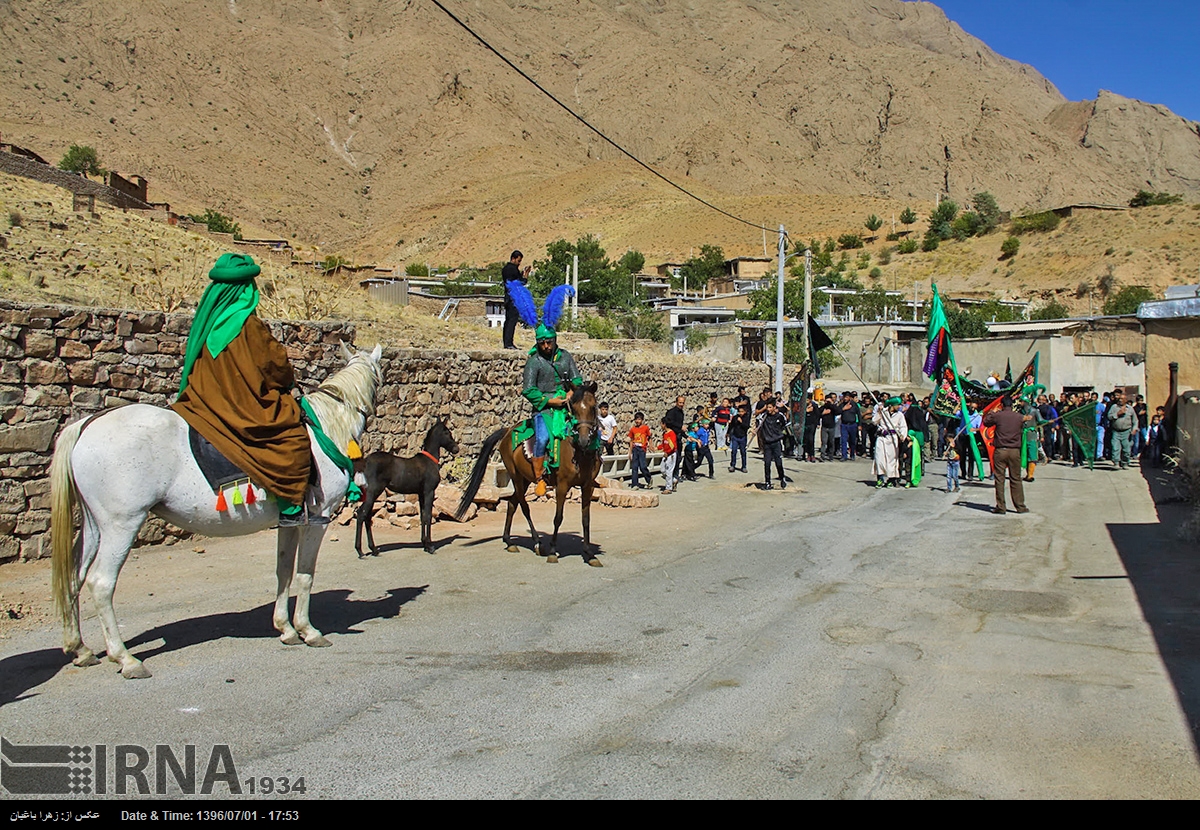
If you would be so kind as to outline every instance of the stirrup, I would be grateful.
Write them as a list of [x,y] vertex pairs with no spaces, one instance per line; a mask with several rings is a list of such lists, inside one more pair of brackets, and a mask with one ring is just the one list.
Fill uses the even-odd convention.
[[535,485],[535,496],[540,497],[546,495],[547,489],[547,485],[544,477],[538,479]]

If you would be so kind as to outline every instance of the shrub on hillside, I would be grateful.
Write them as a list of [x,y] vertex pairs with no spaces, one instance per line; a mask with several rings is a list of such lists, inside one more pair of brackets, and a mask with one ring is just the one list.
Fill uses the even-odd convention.
[[405,266],[405,274],[409,276],[424,277],[429,277],[429,266],[423,263],[411,262]]
[[239,242],[242,238],[242,232],[239,224],[235,222],[229,217],[211,209],[206,209],[203,214],[188,216],[193,221],[205,225],[211,233],[227,233],[232,234],[234,239]]
[[1018,236],[1029,232],[1047,232],[1055,230],[1059,225],[1061,221],[1060,217],[1051,211],[1046,211],[1014,219],[1011,226],[1011,233]]
[[601,340],[618,338],[619,334],[615,322],[608,317],[601,315],[583,314],[580,319],[578,328],[584,332],[589,338]]
[[935,236],[927,236],[923,241],[921,245],[921,250],[925,252],[931,252],[936,250],[939,246],[939,239]]
[[878,255],[878,261],[880,265],[886,265],[890,264],[894,250],[891,246],[887,246]]
[[844,234],[838,237],[838,245],[843,250],[862,248],[864,244],[862,237],[856,234]]
[[916,240],[909,238],[911,239],[903,239],[898,243],[897,250],[899,254],[910,254],[915,252],[919,246]]
[[1129,201],[1129,206],[1133,208],[1147,206],[1176,204],[1182,202],[1182,196],[1177,194],[1171,194],[1163,192],[1154,193],[1140,189],[1135,196]]
[[1014,236],[1009,236],[1001,243],[1001,259],[1006,259],[1014,257],[1018,253],[1020,245],[1020,241],[1018,237]]

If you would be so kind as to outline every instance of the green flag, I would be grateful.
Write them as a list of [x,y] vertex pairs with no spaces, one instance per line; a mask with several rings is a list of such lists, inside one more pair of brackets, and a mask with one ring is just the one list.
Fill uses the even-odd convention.
[[1060,418],[1063,424],[1084,453],[1089,463],[1089,468],[1094,468],[1097,446],[1096,403],[1094,402],[1066,413]]

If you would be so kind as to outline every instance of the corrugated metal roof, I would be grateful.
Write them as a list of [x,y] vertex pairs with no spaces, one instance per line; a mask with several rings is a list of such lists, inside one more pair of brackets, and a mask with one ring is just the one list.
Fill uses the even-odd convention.
[[1138,319],[1170,319],[1200,317],[1200,298],[1151,301],[1143,303],[1138,308],[1137,315]]
[[1047,320],[1043,321],[1029,321],[997,322],[986,324],[990,333],[1055,332],[1073,327],[1080,326],[1081,322],[1077,320]]

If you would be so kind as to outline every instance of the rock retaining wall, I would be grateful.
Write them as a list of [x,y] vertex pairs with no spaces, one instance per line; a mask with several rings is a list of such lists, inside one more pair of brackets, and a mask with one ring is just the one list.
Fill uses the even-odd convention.
[[[49,555],[49,466],[57,433],[66,424],[109,407],[135,402],[166,406],[176,393],[191,315],[22,304],[0,300],[0,562]],[[464,453],[472,456],[488,433],[525,415],[529,407],[519,395],[525,352],[384,349],[384,382],[363,444],[366,451],[380,449],[405,454],[415,453],[434,418],[447,417]],[[687,395],[690,408],[707,399],[709,391],[730,395],[740,383],[753,390],[768,384],[768,368],[758,363],[693,366],[630,363],[618,352],[576,353],[583,377],[599,381],[601,398],[610,402],[623,432],[631,423],[634,410],[642,409],[653,428],[678,394]],[[355,326],[349,323],[270,322],[271,329],[287,347],[301,387],[310,389],[343,365],[338,342],[354,342]],[[154,519],[142,530],[141,542],[178,538],[182,533]]]

